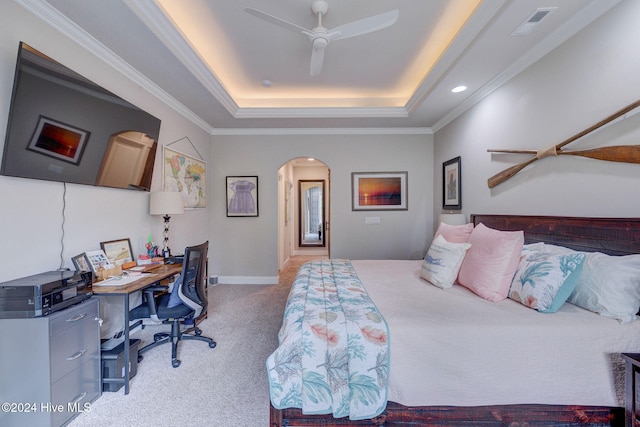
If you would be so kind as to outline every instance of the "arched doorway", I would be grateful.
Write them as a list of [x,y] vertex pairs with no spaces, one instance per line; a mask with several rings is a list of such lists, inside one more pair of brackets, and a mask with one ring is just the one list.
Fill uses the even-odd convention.
[[[282,165],[278,171],[278,269],[281,270],[292,256],[300,255],[329,256],[330,246],[329,208],[330,204],[330,168],[320,160],[300,157],[291,160]],[[309,243],[310,234],[319,239],[313,244]],[[305,194],[313,199],[313,203],[305,203]],[[322,199],[317,199],[318,191],[322,191]]]

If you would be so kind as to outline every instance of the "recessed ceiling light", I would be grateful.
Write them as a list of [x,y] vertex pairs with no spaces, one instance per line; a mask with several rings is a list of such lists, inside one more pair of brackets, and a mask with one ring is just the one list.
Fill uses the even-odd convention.
[[263,81],[262,79],[262,86],[268,88],[272,86],[272,81],[268,79],[264,79]]
[[456,93],[462,92],[466,90],[467,88],[466,86],[462,85],[455,87],[452,90],[451,88],[451,92]]

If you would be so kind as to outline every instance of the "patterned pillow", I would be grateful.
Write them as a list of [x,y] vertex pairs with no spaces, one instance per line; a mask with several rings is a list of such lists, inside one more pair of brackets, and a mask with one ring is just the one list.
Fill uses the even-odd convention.
[[461,265],[467,251],[472,245],[468,243],[454,243],[448,242],[442,235],[438,235],[433,241],[425,257],[421,270],[420,277],[428,281],[432,284],[436,286],[444,289],[452,287],[456,279]]
[[[621,323],[626,323],[636,320],[636,314],[640,305],[640,254],[620,256],[613,256],[598,252],[582,253],[586,256],[583,266],[582,273],[575,289],[568,299],[568,302],[606,317],[617,319]],[[559,254],[575,253],[577,251],[564,247],[555,245],[545,244],[544,251]]]
[[507,297],[519,302],[526,306],[541,312],[550,313],[556,312],[566,301],[577,285],[585,258],[585,253],[558,254],[536,251],[530,251],[524,250]]

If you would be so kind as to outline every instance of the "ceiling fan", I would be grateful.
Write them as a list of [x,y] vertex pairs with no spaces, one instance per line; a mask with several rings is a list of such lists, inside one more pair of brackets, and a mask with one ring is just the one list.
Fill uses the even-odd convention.
[[394,10],[384,13],[355,21],[330,29],[323,27],[322,23],[322,19],[328,10],[328,3],[323,0],[314,0],[311,7],[313,14],[317,16],[318,20],[318,25],[314,28],[310,30],[295,24],[273,16],[253,8],[244,8],[245,12],[286,29],[306,35],[312,43],[312,50],[310,68],[310,75],[315,76],[319,75],[322,69],[325,50],[329,42],[333,41],[357,36],[383,29],[392,25],[397,21],[399,14],[399,10]]

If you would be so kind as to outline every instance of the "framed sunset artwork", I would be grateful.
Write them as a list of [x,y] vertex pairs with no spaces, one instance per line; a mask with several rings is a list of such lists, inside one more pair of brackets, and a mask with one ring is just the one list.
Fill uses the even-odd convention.
[[352,211],[391,210],[408,210],[407,190],[408,172],[352,172]]

